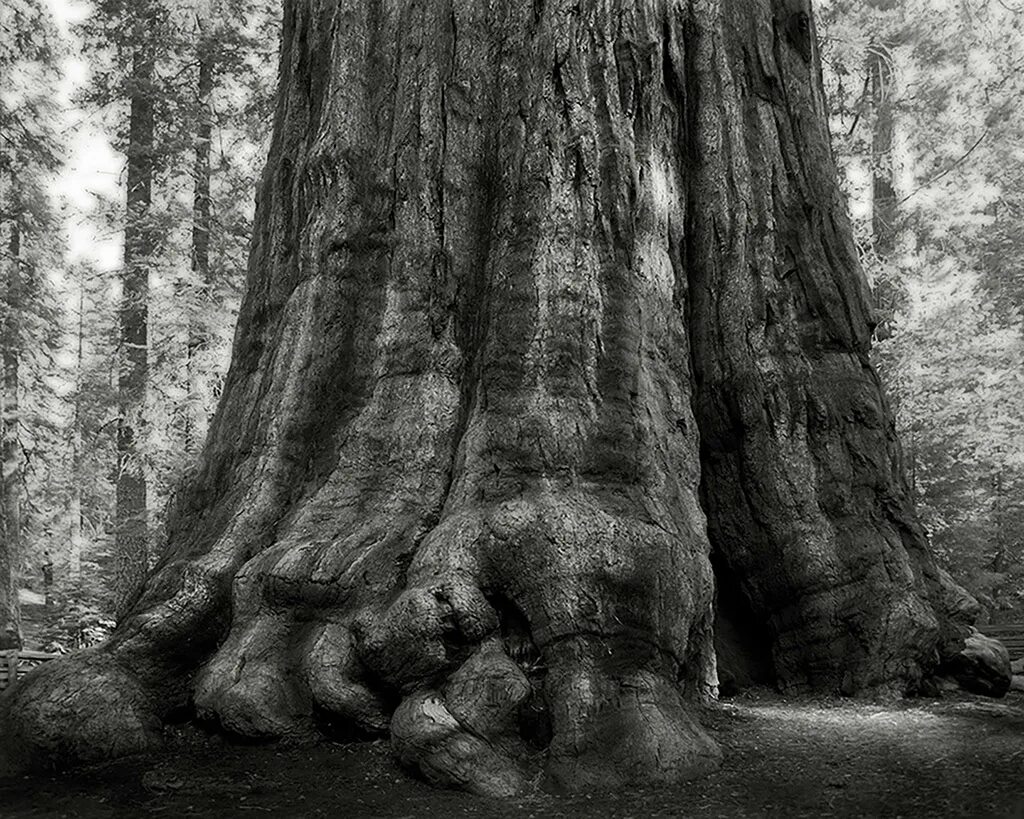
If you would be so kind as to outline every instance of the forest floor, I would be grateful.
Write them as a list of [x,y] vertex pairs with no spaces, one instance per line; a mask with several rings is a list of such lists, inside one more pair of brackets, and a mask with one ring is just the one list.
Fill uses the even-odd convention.
[[562,797],[546,794],[501,801],[434,789],[398,769],[384,742],[355,745],[328,743],[313,746],[241,745],[179,731],[165,754],[125,759],[58,776],[0,780],[0,817],[251,817],[266,813],[278,817],[590,817],[715,816],[1014,817],[1024,819],[1024,694],[1017,692],[1000,701],[956,693],[939,700],[913,700],[882,704],[846,700],[790,699],[760,690],[726,701],[708,710],[703,719],[722,745],[726,760],[717,776],[675,787]]

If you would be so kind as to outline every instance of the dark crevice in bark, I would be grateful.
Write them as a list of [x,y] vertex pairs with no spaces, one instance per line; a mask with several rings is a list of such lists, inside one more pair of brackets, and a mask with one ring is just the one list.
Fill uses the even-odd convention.
[[296,33],[298,58],[295,71],[309,113],[307,138],[314,138],[319,127],[323,104],[330,74],[330,57],[335,11],[331,9],[332,3],[315,2],[296,12]]
[[501,592],[493,592],[487,595],[488,602],[493,606],[498,616],[499,630],[509,656],[521,665],[536,665],[542,658],[533,637],[529,621],[518,606]]
[[715,640],[721,696],[729,696],[753,685],[774,685],[776,681],[771,648],[775,641],[768,624],[752,605],[741,575],[729,568],[726,558],[718,551],[711,556],[716,582],[716,605]]

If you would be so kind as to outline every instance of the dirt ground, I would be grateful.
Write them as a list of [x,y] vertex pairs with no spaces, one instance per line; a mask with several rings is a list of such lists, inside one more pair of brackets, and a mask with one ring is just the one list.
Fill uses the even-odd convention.
[[723,747],[726,759],[718,776],[672,788],[559,797],[542,793],[515,801],[496,801],[432,788],[397,769],[384,742],[353,745],[330,743],[301,747],[239,745],[185,731],[175,733],[168,753],[117,761],[59,776],[0,780],[0,817],[135,817],[139,816],[292,817],[572,817],[726,816],[1013,817],[1024,819],[1024,695],[1015,693],[1000,701],[961,695],[884,704],[831,700],[794,700],[759,691],[724,702],[705,713],[705,721]]

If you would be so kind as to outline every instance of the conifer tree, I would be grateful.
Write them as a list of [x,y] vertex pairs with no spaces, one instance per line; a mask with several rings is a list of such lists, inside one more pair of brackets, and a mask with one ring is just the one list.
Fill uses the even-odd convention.
[[59,54],[53,22],[46,4],[37,0],[12,0],[0,9],[0,154],[0,367],[0,554],[0,648],[19,646],[21,641],[17,586],[24,555],[25,513],[29,505],[26,470],[27,438],[33,435],[30,419],[26,418],[24,400],[27,388],[35,386],[31,368],[50,341],[48,335],[38,332],[47,310],[47,287],[38,263],[53,243],[54,228],[44,189],[46,175],[58,165],[53,101],[57,76],[56,61]]

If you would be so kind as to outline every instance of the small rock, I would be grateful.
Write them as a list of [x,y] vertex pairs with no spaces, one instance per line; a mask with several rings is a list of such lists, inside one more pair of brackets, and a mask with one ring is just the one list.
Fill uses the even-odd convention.
[[1024,674],[1024,656],[1011,662],[1011,670],[1014,675]]
[[1024,674],[1016,674],[1011,678],[1010,690],[1024,692]]
[[942,670],[954,678],[963,689],[972,693],[1001,698],[1009,689],[1013,675],[1008,652],[1000,641],[990,638],[974,631],[966,638],[964,648],[948,660]]

